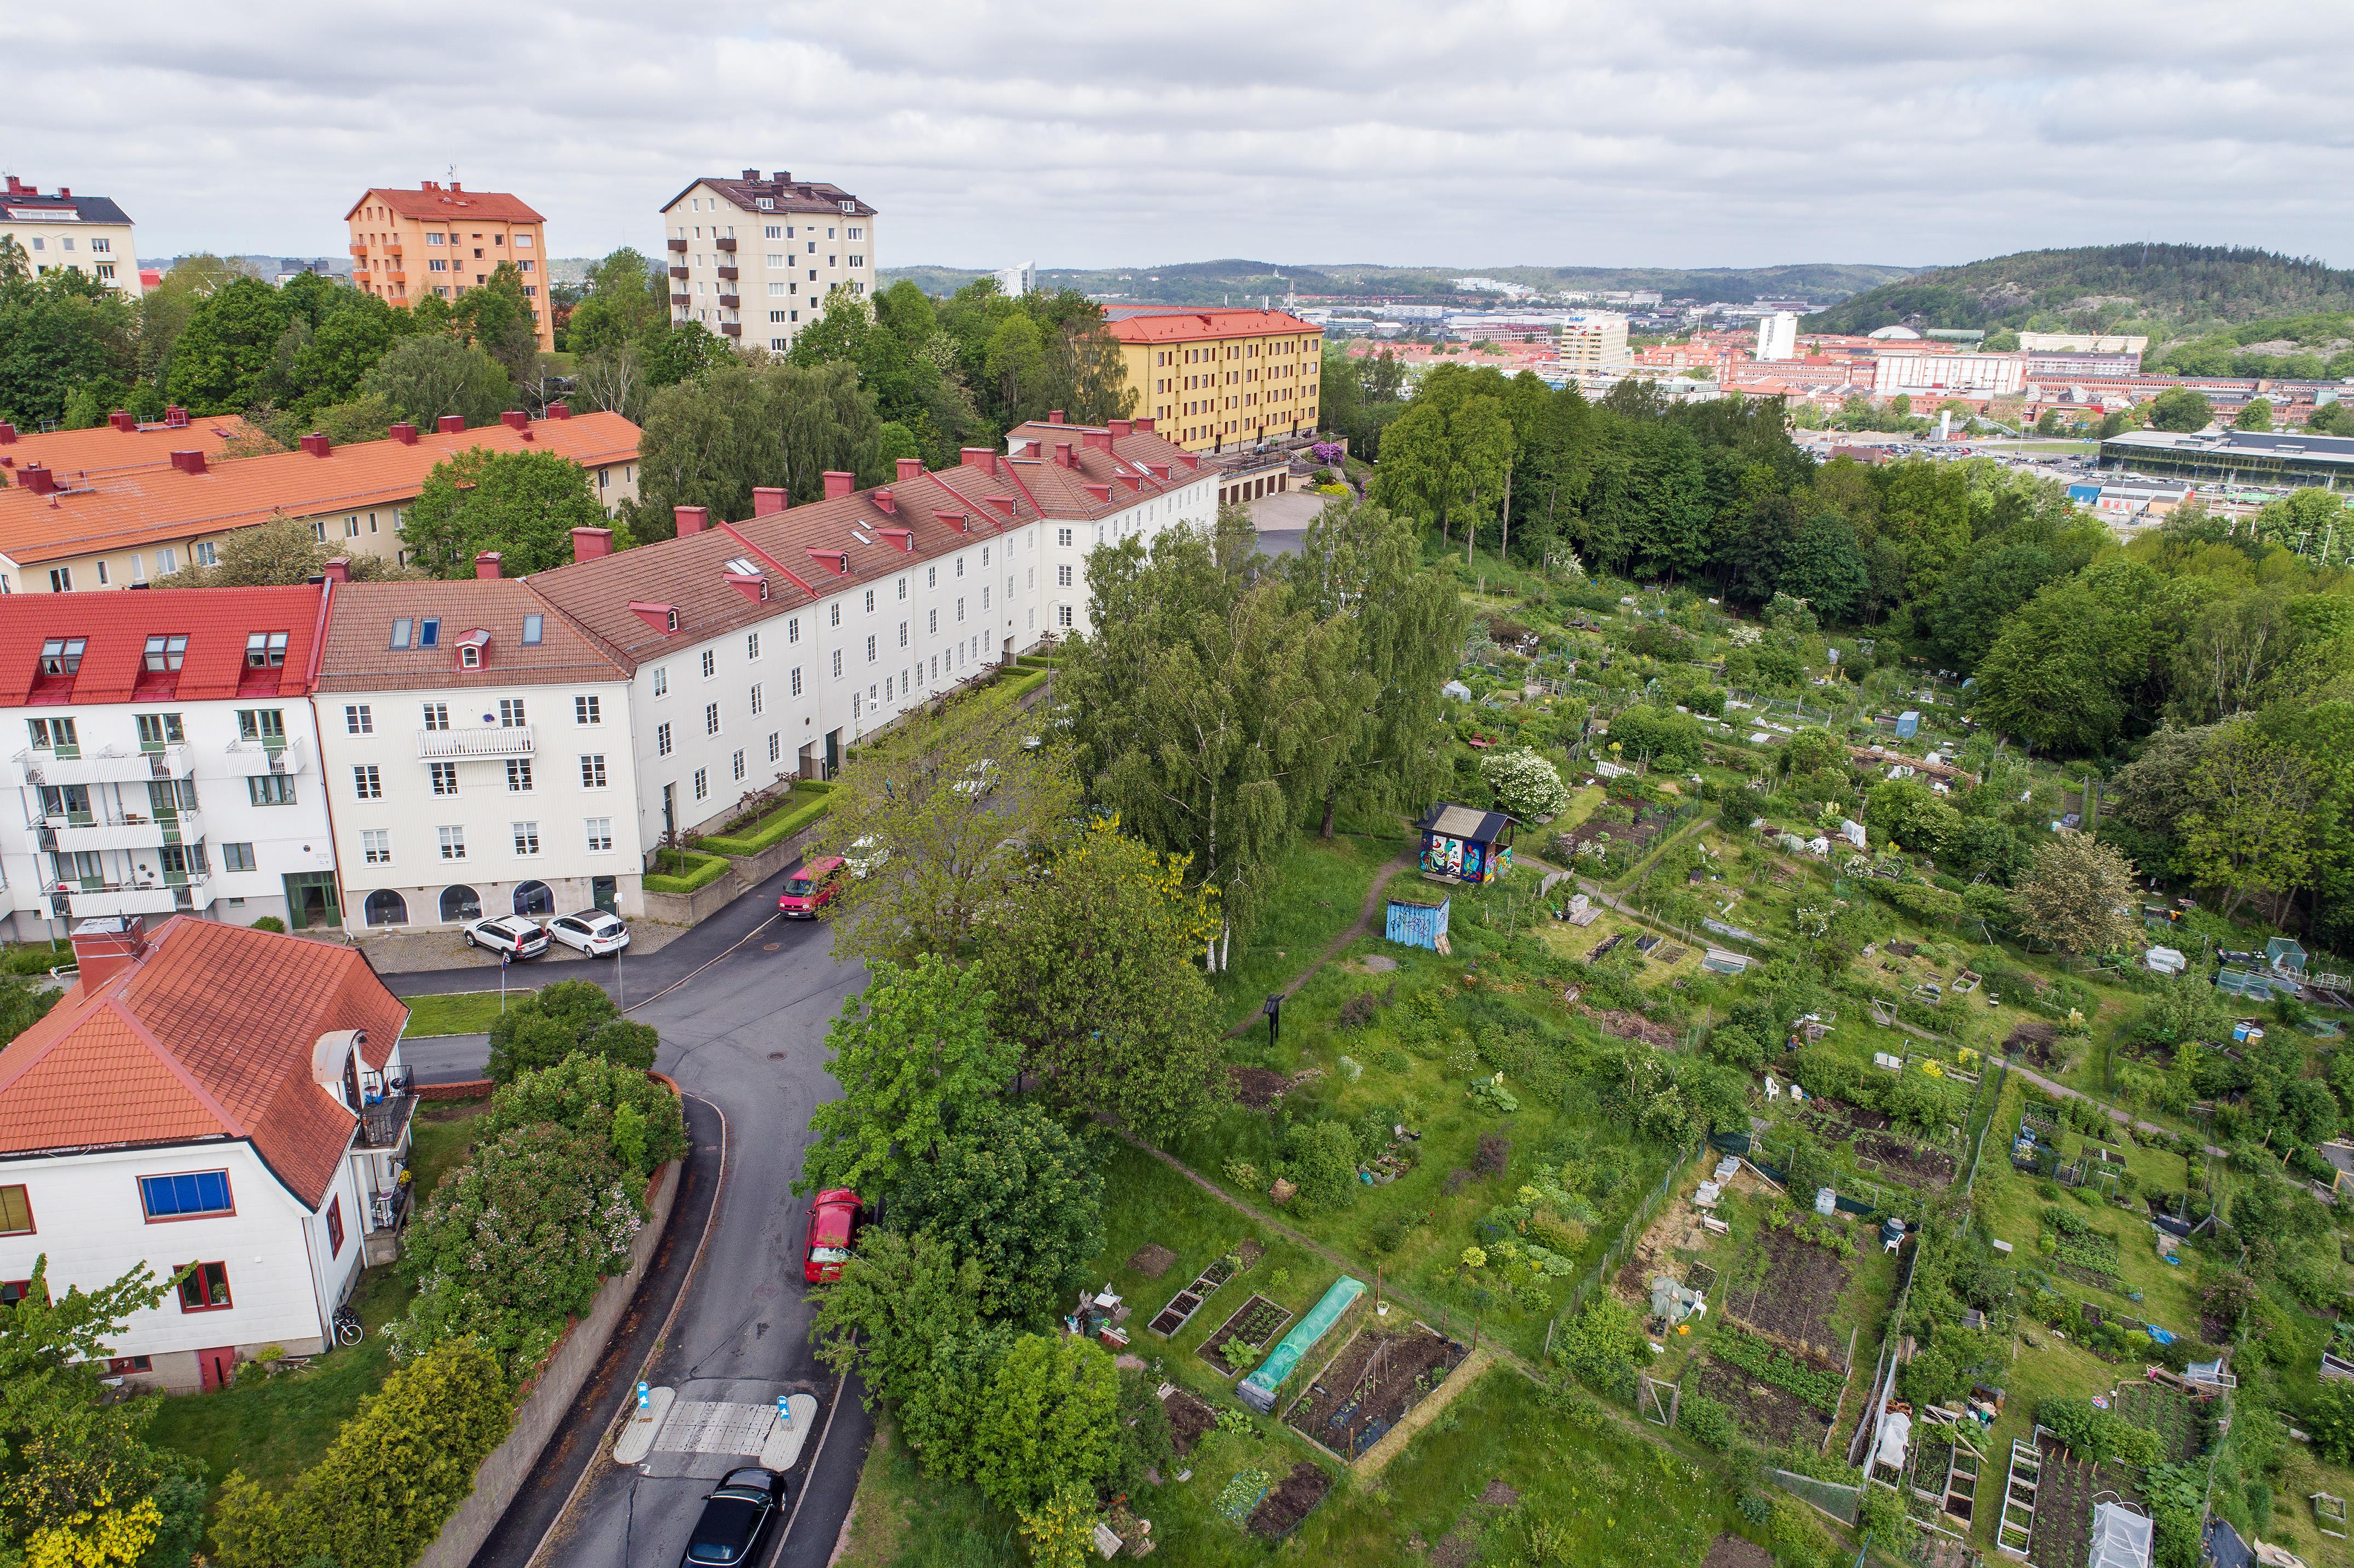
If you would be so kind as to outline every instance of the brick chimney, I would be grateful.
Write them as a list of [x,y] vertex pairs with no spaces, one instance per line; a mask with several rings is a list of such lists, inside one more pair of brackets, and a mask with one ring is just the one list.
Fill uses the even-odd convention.
[[855,475],[852,472],[838,471],[827,471],[823,475],[826,500],[845,498],[852,493],[855,484]]
[[962,466],[979,469],[985,472],[993,471],[993,450],[987,448],[977,448],[968,447],[960,450],[960,461]]
[[685,537],[704,532],[708,526],[708,508],[700,506],[676,505],[674,509],[675,533],[678,537]]
[[1128,419],[1113,419],[1108,422],[1109,433],[1116,438],[1125,438],[1132,434],[1134,429],[1133,422]]
[[1108,452],[1112,450],[1112,435],[1110,430],[1090,429],[1084,430],[1084,441],[1087,446],[1098,449]]
[[572,416],[567,403],[558,401],[548,405],[546,411],[546,418],[553,419],[567,419]]
[[497,551],[482,551],[475,558],[475,576],[478,580],[498,580],[502,576],[502,553]]
[[346,556],[334,556],[323,562],[322,575],[326,581],[334,583],[347,583],[350,579],[350,559]]
[[387,432],[389,439],[400,443],[412,446],[418,443],[419,434],[418,427],[413,423],[403,421],[390,425]]
[[128,917],[104,917],[87,920],[70,933],[81,989],[87,996],[140,959],[145,949],[143,921],[136,916]]
[[501,415],[501,422],[509,429],[519,431],[525,430],[529,423],[527,415],[521,409],[504,410]]
[[190,474],[204,474],[207,471],[206,454],[200,450],[175,450],[170,454],[173,466],[181,471]]
[[877,488],[870,493],[875,505],[885,514],[896,515],[896,509],[895,494],[889,488]]
[[186,428],[190,422],[188,412],[184,406],[169,406],[165,411],[164,424],[170,428]]
[[1061,425],[1066,423],[1066,411],[1061,409],[1049,410],[1047,418],[1047,422],[1052,425]]
[[612,531],[607,528],[578,527],[571,530],[574,559],[576,563],[610,556],[612,552]]
[[436,426],[437,433],[462,433],[467,428],[462,415],[444,414],[438,418]]
[[1142,417],[1136,418],[1133,422],[1137,433],[1151,434],[1155,432],[1155,417]]
[[332,440],[326,434],[320,432],[312,432],[302,437],[299,443],[302,450],[316,457],[323,458],[332,454]]
[[54,494],[58,488],[54,474],[45,466],[40,464],[28,464],[19,471],[19,484],[32,493],[42,495]]
[[0,421],[0,445],[14,444],[17,439],[17,429],[12,422]]
[[925,471],[923,461],[920,458],[901,458],[896,461],[896,480],[902,482],[909,482],[922,476]]
[[1069,469],[1075,466],[1074,448],[1073,443],[1066,441],[1059,441],[1055,444],[1055,455],[1054,461],[1059,466]]
[[790,505],[789,493],[784,487],[755,487],[753,491],[753,509],[755,517],[770,515],[786,511]]
[[111,429],[121,431],[134,431],[137,428],[137,422],[133,416],[126,410],[118,408],[111,413],[109,422]]

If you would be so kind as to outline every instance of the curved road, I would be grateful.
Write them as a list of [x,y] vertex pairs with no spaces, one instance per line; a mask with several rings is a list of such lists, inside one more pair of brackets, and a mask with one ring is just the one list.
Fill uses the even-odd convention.
[[[801,1281],[803,1203],[792,1196],[815,1106],[835,1091],[824,1066],[824,1032],[864,979],[863,966],[832,959],[828,927],[774,918],[781,874],[655,954],[623,961],[631,1017],[656,1027],[663,1039],[658,1065],[706,1107],[689,1106],[701,1163],[724,1143],[714,1218],[699,1259],[692,1229],[678,1237],[669,1284],[695,1260],[666,1334],[661,1333],[663,1268],[650,1272],[632,1316],[644,1340],[657,1342],[645,1378],[686,1400],[771,1407],[779,1394],[816,1393],[823,1443],[813,1440],[791,1472],[797,1511],[761,1567],[818,1568],[828,1561],[853,1494],[871,1428],[854,1392],[843,1399],[809,1345],[810,1310]],[[624,1345],[543,1457],[535,1479],[475,1559],[473,1568],[524,1568],[532,1561],[570,1568],[627,1568],[678,1563],[709,1483],[750,1457],[655,1452],[639,1467],[619,1467],[610,1459],[607,1414],[637,1372],[633,1345]],[[404,1043],[404,1054],[426,1081],[478,1076],[485,1044],[481,1035]],[[386,977],[395,991],[411,995],[482,988],[484,969],[466,969]],[[614,989],[610,965],[563,965],[561,978],[595,978]],[[679,1208],[689,1226],[702,1211],[691,1185]]]

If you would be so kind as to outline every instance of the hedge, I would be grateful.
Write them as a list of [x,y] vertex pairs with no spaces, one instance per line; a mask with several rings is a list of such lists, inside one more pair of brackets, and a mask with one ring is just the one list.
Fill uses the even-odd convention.
[[1006,689],[1006,695],[1012,699],[1019,699],[1036,688],[1049,679],[1055,672],[1051,669],[1034,671],[1011,683]]
[[[830,800],[822,798],[793,810],[776,817],[752,833],[737,836],[705,834],[700,842],[703,848],[722,855],[747,857],[757,855],[811,825],[829,811]],[[646,885],[652,886],[654,879],[649,876]]]
[[689,874],[683,876],[650,872],[643,876],[642,885],[645,891],[670,894],[690,894],[717,880],[731,870],[728,862],[720,855],[710,855],[681,851],[663,851],[664,863],[674,864],[684,863],[693,863],[694,869]]

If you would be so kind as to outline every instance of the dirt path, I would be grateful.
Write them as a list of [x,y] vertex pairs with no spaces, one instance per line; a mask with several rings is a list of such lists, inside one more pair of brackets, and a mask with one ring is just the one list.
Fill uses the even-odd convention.
[[[1377,914],[1385,908],[1386,885],[1398,874],[1416,864],[1417,851],[1410,847],[1376,870],[1359,915],[1352,926],[1330,941],[1309,966],[1282,985],[1278,993],[1288,1000],[1348,946],[1369,932]],[[1261,1016],[1254,1014],[1226,1032],[1225,1038],[1238,1038],[1258,1025]]]
[[[2045,1077],[2012,1060],[2008,1068],[2052,1095],[2095,1105],[2115,1124],[2130,1127],[2137,1132],[2169,1138],[2177,1136],[2171,1130],[2149,1122],[2135,1120],[2127,1112],[2108,1107],[2092,1097]],[[2212,1158],[2228,1159],[2230,1151],[2207,1144],[2204,1151]]]

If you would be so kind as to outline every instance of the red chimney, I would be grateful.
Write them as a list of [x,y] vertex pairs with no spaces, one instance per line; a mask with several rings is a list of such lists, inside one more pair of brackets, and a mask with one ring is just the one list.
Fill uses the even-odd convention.
[[46,495],[54,494],[58,488],[54,475],[45,465],[28,464],[19,471],[19,482],[22,487],[36,494]]
[[17,439],[16,428],[10,422],[0,421],[0,445],[14,444]]
[[925,471],[923,461],[920,458],[901,458],[896,461],[896,479],[903,482],[921,477]]
[[207,471],[206,454],[200,450],[175,450],[170,454],[173,466],[185,473],[202,474]]
[[461,433],[467,429],[463,416],[446,414],[438,418],[436,426],[437,433]]
[[979,469],[984,471],[991,471],[993,467],[992,461],[994,455],[991,449],[966,447],[960,450],[960,461],[962,466]]
[[1155,431],[1155,417],[1141,417],[1133,421],[1135,429],[1139,433],[1150,434]]
[[322,574],[328,582],[344,583],[350,581],[350,561],[348,556],[330,557],[323,566]]
[[1075,462],[1073,444],[1066,440],[1055,443],[1055,463],[1066,469],[1073,467]]
[[896,514],[896,498],[889,488],[878,488],[871,493],[872,499],[876,507],[887,514]]
[[497,551],[482,551],[475,558],[475,573],[477,580],[498,580],[502,576],[502,554]]
[[855,475],[852,472],[838,471],[826,471],[823,475],[825,497],[829,501],[846,497],[852,493],[855,484]]
[[529,421],[527,416],[523,410],[512,409],[502,412],[501,422],[511,429],[521,431],[526,429]]
[[546,411],[546,417],[553,419],[568,419],[571,416],[571,411],[567,403],[559,401],[548,405]]
[[609,556],[612,553],[612,537],[610,529],[591,527],[578,527],[571,530],[575,563]]
[[117,409],[111,413],[109,422],[111,429],[122,431],[132,431],[137,429],[137,421],[128,410]]
[[79,973],[79,982],[84,994],[88,996],[138,960],[144,954],[143,923],[136,916],[126,917],[90,918],[70,933]]
[[708,508],[700,506],[676,505],[674,509],[675,531],[677,536],[684,537],[703,533],[708,526]]
[[1133,433],[1133,422],[1127,419],[1114,419],[1109,421],[1109,431],[1112,436],[1118,438],[1125,438]]
[[1063,425],[1066,421],[1065,410],[1059,409],[1049,410],[1048,418],[1048,423],[1055,425]]
[[419,440],[419,428],[413,423],[403,421],[390,425],[387,433],[390,439],[402,444],[416,445]]
[[184,406],[169,406],[165,412],[165,425],[171,428],[186,428],[189,423],[189,415]]
[[774,514],[787,510],[790,503],[788,491],[782,487],[755,487],[753,491],[754,515],[758,517]]
[[332,441],[328,436],[321,432],[312,432],[302,437],[299,443],[302,450],[316,457],[323,458],[332,454]]
[[1102,450],[1108,452],[1112,450],[1112,434],[1107,429],[1090,429],[1084,431],[1084,440],[1086,445]]

